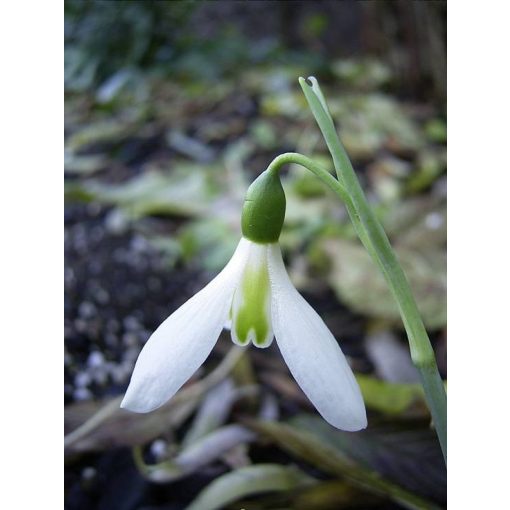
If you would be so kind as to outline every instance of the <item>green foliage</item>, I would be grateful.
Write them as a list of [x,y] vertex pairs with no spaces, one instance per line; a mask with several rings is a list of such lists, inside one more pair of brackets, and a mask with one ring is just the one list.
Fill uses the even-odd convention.
[[[345,449],[338,447],[336,442],[331,441],[330,437],[333,436],[346,434],[350,437],[354,435],[340,432],[326,425],[330,432],[325,434],[321,431],[326,427],[319,425],[313,420],[308,420],[304,426],[295,426],[291,424],[260,422],[252,423],[252,428],[270,439],[281,448],[293,456],[306,462],[332,475],[344,478],[352,485],[364,489],[373,495],[394,500],[406,508],[420,510],[427,510],[439,508],[431,502],[424,500],[359,463],[345,453]],[[362,436],[361,432],[356,437]]]
[[133,218],[137,218],[147,215],[156,215],[160,214],[190,216],[196,216],[205,212],[205,201],[209,200],[209,191],[206,174],[201,170],[191,172],[189,167],[183,166],[180,171],[171,174],[161,171],[147,172],[121,185],[104,184],[98,181],[89,181],[81,186],[72,184],[68,187],[69,193],[75,193],[80,189],[89,196],[91,200],[107,204],[114,204],[122,208]]
[[333,73],[342,81],[357,89],[368,90],[376,89],[389,82],[392,77],[391,71],[389,67],[379,60],[366,58],[364,59],[344,59],[336,61],[332,66]]
[[[439,446],[435,440],[435,435],[433,430],[420,427],[420,422],[411,420],[398,423],[375,423],[367,430],[360,434],[351,434],[334,429],[314,415],[302,414],[293,419],[289,425],[301,431],[313,431],[313,436],[323,443],[336,451],[342,452],[357,463],[380,474],[384,477],[388,477],[392,482],[417,494],[430,494],[441,498],[441,491],[445,489],[446,483],[446,475]],[[414,465],[409,458],[418,458],[422,461]]]
[[65,36],[66,40],[65,57],[66,63],[65,70],[66,86],[73,90],[84,90],[103,81],[121,69],[127,68],[146,67],[164,59],[169,58],[177,51],[185,36],[184,26],[197,4],[192,1],[184,1],[169,3],[150,0],[145,2],[112,2],[97,0],[65,0]]
[[284,52],[276,39],[253,44],[233,25],[225,25],[215,36],[199,35],[192,21],[192,14],[204,6],[195,0],[163,1],[137,1],[65,0],[65,77],[66,89],[70,91],[84,91],[105,83],[113,77],[124,78],[126,72],[135,74],[140,70],[153,72],[185,80],[201,80],[214,81],[231,75],[241,67],[246,67],[268,59],[277,59],[284,53],[293,60],[301,60],[300,56]]
[[314,479],[310,477],[295,467],[287,467],[276,464],[260,464],[258,465],[244,467],[219,477],[204,489],[186,510],[214,510],[224,508],[227,504],[246,496],[271,491],[293,491],[314,483]]
[[420,384],[389,383],[366,375],[358,374],[356,378],[361,389],[367,407],[376,410],[392,415],[401,415],[408,411],[413,407],[418,406],[424,407],[424,396],[423,389]]
[[239,227],[236,223],[235,228],[228,225],[224,220],[215,218],[206,218],[194,221],[182,227],[179,233],[178,242],[180,246],[183,259],[188,263],[195,263],[207,270],[217,272],[223,268],[231,256],[239,242]]

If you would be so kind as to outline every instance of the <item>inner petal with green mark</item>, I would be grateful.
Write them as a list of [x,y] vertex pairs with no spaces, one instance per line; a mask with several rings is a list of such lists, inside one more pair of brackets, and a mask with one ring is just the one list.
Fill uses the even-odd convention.
[[253,243],[239,283],[234,294],[231,312],[232,323],[231,328],[232,339],[236,344],[244,346],[251,342],[258,347],[266,347],[270,345],[273,339],[273,334],[271,322],[271,291],[269,277],[267,255],[267,245]]

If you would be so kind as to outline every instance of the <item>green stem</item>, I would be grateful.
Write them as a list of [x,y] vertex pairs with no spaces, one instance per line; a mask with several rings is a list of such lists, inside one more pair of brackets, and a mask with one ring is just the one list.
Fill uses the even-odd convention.
[[350,197],[345,189],[329,171],[323,168],[308,157],[298,153],[285,153],[276,157],[268,166],[267,171],[278,173],[283,165],[288,164],[297,164],[306,168],[313,173],[332,190],[340,196],[340,197],[345,203],[350,202]]
[[381,271],[397,303],[408,337],[412,359],[420,374],[425,393],[445,460],[447,456],[446,429],[446,392],[438,370],[434,352],[408,282],[388,239],[381,225],[369,206],[347,154],[339,139],[321,91],[315,79],[311,88],[304,79],[300,78],[300,83],[331,154],[337,174],[338,180],[326,171],[304,156],[291,153],[277,157],[271,164],[269,168],[276,170],[281,164],[293,162],[304,166],[310,170],[338,195],[344,202],[355,229],[363,244]]
[[[319,165],[309,158],[299,153],[285,153],[276,157],[270,164],[267,169],[270,172],[274,172],[278,173],[283,165],[288,164],[297,164],[309,170],[334,192],[335,192],[344,203],[349,212],[354,211],[354,207],[350,197],[345,188],[336,178],[332,176],[330,172]],[[353,224],[357,234],[368,251],[371,253],[372,248],[359,220],[359,217],[354,213],[351,217],[353,220]]]

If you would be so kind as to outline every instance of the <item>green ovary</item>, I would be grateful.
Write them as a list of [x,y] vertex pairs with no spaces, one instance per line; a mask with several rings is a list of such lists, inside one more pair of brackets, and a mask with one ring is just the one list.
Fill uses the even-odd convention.
[[263,345],[267,338],[270,327],[269,320],[267,316],[269,307],[270,291],[269,275],[265,264],[257,268],[247,268],[244,272],[240,288],[237,290],[242,292],[242,299],[239,301],[240,305],[238,309],[234,311],[233,317],[236,336],[240,343],[245,344],[249,341],[251,331],[253,340],[256,345]]

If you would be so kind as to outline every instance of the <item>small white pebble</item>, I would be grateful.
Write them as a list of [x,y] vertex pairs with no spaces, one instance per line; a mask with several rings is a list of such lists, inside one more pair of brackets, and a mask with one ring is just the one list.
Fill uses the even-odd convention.
[[108,373],[106,368],[103,364],[103,366],[94,368],[92,373],[92,377],[95,383],[96,383],[101,386],[104,386],[108,381]]
[[92,467],[87,467],[83,469],[81,474],[83,479],[85,480],[89,480],[93,479],[96,475],[96,469]]
[[130,245],[133,250],[137,252],[143,253],[148,249],[149,245],[147,241],[147,240],[140,236],[136,236],[132,238]]
[[93,317],[96,312],[96,308],[92,303],[85,301],[81,303],[79,307],[78,312],[81,317],[85,319]]
[[120,234],[126,231],[129,225],[129,221],[125,214],[120,209],[115,209],[108,213],[105,219],[105,224],[106,228],[110,233],[115,234]]
[[110,298],[109,294],[105,289],[101,288],[100,288],[95,292],[94,296],[96,300],[99,304],[104,304],[108,303]]
[[92,368],[95,368],[100,366],[104,364],[104,357],[102,353],[98,351],[93,351],[89,356],[87,360],[87,365]]
[[167,444],[164,440],[160,439],[157,439],[151,444],[150,449],[151,454],[155,457],[155,459],[159,461],[165,457],[167,453]]
[[132,316],[127,316],[123,321],[124,326],[126,330],[133,331],[139,329],[140,329],[140,324],[138,320],[134,317]]
[[74,381],[75,386],[80,387],[85,387],[89,385],[91,381],[91,378],[89,374],[85,372],[80,372],[75,376]]
[[83,400],[88,400],[92,398],[92,393],[86,388],[77,388],[73,393],[73,395],[74,399],[78,401]]

